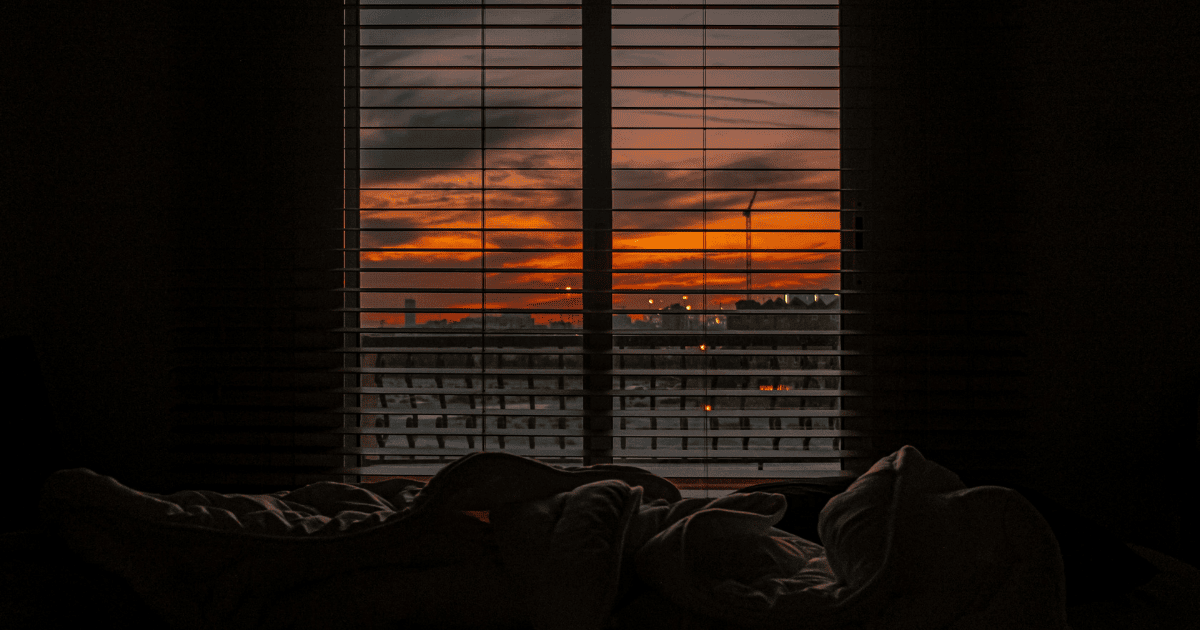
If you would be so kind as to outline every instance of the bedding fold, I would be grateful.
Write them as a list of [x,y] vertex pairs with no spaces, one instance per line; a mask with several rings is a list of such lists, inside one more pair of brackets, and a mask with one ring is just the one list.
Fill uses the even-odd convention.
[[[683,499],[669,481],[627,465],[564,469],[505,453],[476,453],[450,464],[426,484],[400,479],[371,484],[321,483],[270,495],[224,495],[203,490],[160,495],[139,492],[84,468],[57,472],[46,482],[41,503],[41,518],[79,555],[122,577],[175,628],[324,628],[333,625],[383,629],[403,622],[433,627],[531,627],[535,630],[598,630],[611,627],[646,627],[636,611],[653,616],[685,615],[691,625],[767,628],[1066,628],[1062,568],[1056,542],[1044,520],[1018,493],[999,487],[965,488],[958,477],[907,447],[881,460],[824,508],[819,525],[824,546],[775,528],[787,507],[783,495],[759,492],[708,499]],[[489,511],[488,523],[466,513]]]

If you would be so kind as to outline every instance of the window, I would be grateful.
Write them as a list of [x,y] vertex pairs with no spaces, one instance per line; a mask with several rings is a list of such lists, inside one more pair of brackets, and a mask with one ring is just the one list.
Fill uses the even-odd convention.
[[844,253],[857,245],[843,210],[838,5],[826,3],[668,3],[460,2],[433,5],[395,2],[347,3],[344,369],[346,475],[432,475],[445,463],[476,450],[503,450],[562,465],[633,464],[696,487],[734,486],[770,479],[843,474],[850,453],[847,398],[842,285]]

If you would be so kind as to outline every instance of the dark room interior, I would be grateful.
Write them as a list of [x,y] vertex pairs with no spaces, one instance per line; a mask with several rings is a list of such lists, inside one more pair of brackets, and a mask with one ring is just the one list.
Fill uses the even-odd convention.
[[[7,520],[33,509],[43,480],[53,470],[85,467],[152,493],[189,488],[272,490],[315,480],[337,443],[315,430],[338,423],[336,335],[342,165],[341,4],[317,0],[81,3],[20,1],[8,6],[4,21],[3,273],[0,332],[12,371],[6,379],[4,475],[18,498]],[[846,97],[869,112],[854,132],[870,150],[870,182],[864,202],[881,217],[873,228],[907,241],[915,291],[927,296],[965,287],[970,298],[947,325],[988,328],[998,310],[1021,377],[1003,395],[1004,437],[927,437],[917,422],[894,426],[896,444],[913,444],[952,469],[983,451],[986,463],[1122,539],[1198,564],[1196,513],[1200,512],[1200,255],[1200,210],[1194,189],[1200,153],[1199,17],[1192,5],[1164,2],[863,2],[842,2],[848,41],[855,18],[864,20],[865,85],[844,85]],[[969,364],[967,378],[944,378],[932,350],[897,385],[918,410],[923,388],[965,387],[964,425],[989,406],[987,365]],[[903,328],[922,316],[882,299],[876,326]],[[1009,440],[995,451],[970,440]],[[905,342],[924,347],[920,331]]]

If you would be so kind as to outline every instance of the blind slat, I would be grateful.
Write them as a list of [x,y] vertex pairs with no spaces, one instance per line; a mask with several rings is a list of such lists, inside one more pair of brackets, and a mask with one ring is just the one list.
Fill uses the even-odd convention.
[[[656,9],[564,2],[533,20],[480,4],[429,5],[412,24],[411,4],[362,6],[362,47],[348,47],[348,71],[363,82],[346,85],[369,103],[373,124],[352,125],[361,186],[347,187],[348,232],[357,240],[346,246],[344,326],[345,423],[349,472],[429,470],[437,464],[393,461],[389,455],[461,455],[438,439],[511,438],[503,450],[518,452],[523,439],[559,439],[558,446],[526,452],[589,463],[676,457],[670,448],[627,449],[627,440],[784,440],[796,475],[830,475],[861,456],[848,440],[866,440],[867,433],[842,424],[865,416],[843,408],[843,400],[868,394],[843,382],[867,374],[841,364],[862,351],[844,349],[844,338],[866,332],[842,325],[842,318],[864,312],[843,307],[840,296],[849,236],[865,230],[845,227],[839,134],[837,5],[798,2],[679,5],[710,19],[692,23]],[[680,422],[674,431],[629,433],[628,422]],[[742,453],[738,470],[756,474],[765,463]],[[526,401],[531,409],[490,409],[487,401]],[[788,56],[760,62],[764,44]],[[496,434],[484,430],[493,422],[515,423]],[[559,428],[515,427],[534,422]]]

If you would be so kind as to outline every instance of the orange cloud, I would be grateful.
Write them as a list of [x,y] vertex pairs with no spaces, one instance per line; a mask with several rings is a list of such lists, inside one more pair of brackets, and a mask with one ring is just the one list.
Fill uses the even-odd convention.
[[[696,110],[620,111],[613,118],[628,129],[614,129],[613,301],[616,309],[657,310],[690,296],[696,308],[728,309],[747,292],[785,293],[838,288],[840,255],[840,173],[837,169],[836,109],[807,111],[777,109],[725,111],[700,128]],[[362,196],[362,239],[364,272],[363,285],[382,291],[363,302],[394,309],[406,297],[418,297],[420,307],[446,312],[418,314],[417,322],[461,318],[480,308],[530,310],[539,323],[578,317],[582,279],[582,179],[575,130],[511,130],[489,134],[489,147],[481,153],[463,151],[463,168],[403,168],[374,171]],[[378,313],[375,320],[403,324],[403,314]],[[750,250],[747,254],[747,206],[752,198]],[[651,125],[697,127],[689,129],[655,128]],[[728,292],[702,296],[703,290]],[[753,269],[745,274],[748,255]]]

